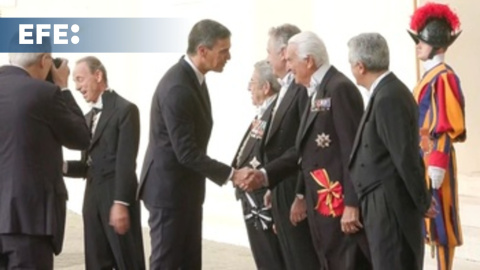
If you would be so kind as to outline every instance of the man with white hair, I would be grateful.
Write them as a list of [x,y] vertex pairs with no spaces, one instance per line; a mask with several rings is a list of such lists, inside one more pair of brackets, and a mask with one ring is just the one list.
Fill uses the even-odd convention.
[[303,32],[294,36],[289,40],[286,53],[287,62],[295,77],[295,81],[305,86],[310,98],[302,118],[295,146],[278,159],[266,165],[263,172],[256,171],[250,182],[241,186],[248,190],[263,185],[274,186],[276,181],[289,172],[300,169],[301,175],[297,191],[298,195],[292,206],[292,222],[298,222],[307,216],[317,255],[326,269],[347,270],[371,269],[365,253],[369,251],[359,215],[358,202],[348,171],[348,162],[355,135],[363,110],[363,100],[356,86],[344,75],[330,65],[326,48],[322,40],[312,32]]
[[422,162],[419,154],[418,121],[418,110],[414,99],[409,90],[392,72],[388,71],[389,63],[389,52],[387,42],[379,33],[366,33],[353,37],[348,43],[351,69],[357,83],[371,92],[370,100],[357,133],[349,165],[355,188],[360,200],[363,220],[370,250],[373,269],[412,270],[423,269],[424,247],[422,232],[422,224],[423,216],[433,217],[435,213],[434,207],[429,208],[431,200],[424,179]]
[[[0,269],[53,269],[53,255],[61,252],[65,226],[67,192],[62,176],[62,146],[79,150],[85,149],[89,146],[90,134],[81,111],[67,87],[69,70],[65,59],[58,70],[52,66],[52,58],[49,48],[45,50],[39,52],[19,53],[10,53],[10,64],[0,68],[0,161]],[[53,84],[45,80],[50,69],[52,69]]]

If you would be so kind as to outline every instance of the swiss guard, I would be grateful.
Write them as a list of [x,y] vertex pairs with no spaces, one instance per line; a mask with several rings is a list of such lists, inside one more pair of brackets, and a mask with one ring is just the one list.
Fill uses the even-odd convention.
[[452,68],[445,61],[445,55],[449,46],[455,41],[461,32],[459,17],[446,5],[435,3],[427,3],[415,11],[411,19],[409,34],[416,43],[417,56],[423,63],[425,72],[422,78],[414,90],[414,96],[419,106],[420,147],[422,156],[425,164],[427,185],[437,203],[438,215],[433,219],[425,219],[425,233],[426,241],[431,247],[432,256],[437,255],[438,269],[452,269],[455,247],[462,245],[462,233],[459,215],[456,156],[453,144],[457,142],[464,142],[466,138],[464,99],[459,78]]

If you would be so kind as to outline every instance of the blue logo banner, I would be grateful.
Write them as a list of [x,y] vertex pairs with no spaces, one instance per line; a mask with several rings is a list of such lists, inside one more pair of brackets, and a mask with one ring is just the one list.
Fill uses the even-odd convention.
[[73,53],[77,52],[86,53],[148,53],[152,52],[161,53],[183,52],[186,47],[188,34],[191,26],[188,20],[177,18],[0,18],[0,52],[33,52],[48,51],[62,53]]

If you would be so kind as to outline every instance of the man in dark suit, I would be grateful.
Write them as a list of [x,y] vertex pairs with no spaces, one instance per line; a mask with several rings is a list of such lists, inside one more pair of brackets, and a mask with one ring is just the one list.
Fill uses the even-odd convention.
[[267,183],[272,188],[277,185],[282,176],[298,170],[300,165],[301,172],[297,188],[298,197],[294,200],[292,211],[298,213],[291,219],[297,223],[307,216],[314,244],[318,258],[326,269],[344,270],[369,269],[369,264],[365,255],[368,249],[359,218],[358,201],[349,174],[347,166],[356,131],[363,111],[363,102],[359,91],[349,79],[329,64],[327,51],[321,39],[312,32],[303,32],[294,36],[289,40],[286,53],[288,64],[295,76],[295,81],[306,87],[310,98],[301,122],[295,146],[279,158],[267,164],[262,172],[256,171],[250,182],[240,185],[247,190]]
[[220,23],[210,20],[202,20],[194,25],[189,35],[187,55],[167,71],[159,83],[152,100],[150,126],[150,137],[141,174],[138,195],[144,202],[150,213],[149,223],[150,229],[152,253],[150,257],[150,269],[201,269],[201,249],[203,205],[205,193],[205,176],[220,186],[224,184],[231,178],[234,180],[242,178],[242,172],[234,169],[207,156],[206,152],[213,124],[210,100],[205,80],[205,74],[210,71],[222,72],[225,64],[230,58],[230,31]]
[[355,189],[360,200],[362,216],[370,250],[373,268],[378,270],[389,269],[423,269],[424,247],[422,232],[422,223],[424,215],[433,216],[435,212],[434,208],[429,209],[432,196],[428,194],[424,178],[424,172],[419,153],[418,126],[418,111],[415,100],[409,90],[389,69],[389,50],[385,39],[378,33],[368,33],[353,37],[349,42],[349,58],[352,72],[358,84],[369,90],[372,94],[367,108],[362,118],[355,140],[349,166]]
[[[263,143],[269,128],[269,122],[280,89],[280,85],[269,63],[265,60],[257,62],[254,66],[254,70],[248,87],[252,97],[252,103],[256,107],[257,112],[252,122],[249,126],[238,148],[232,163],[234,168],[238,168],[247,167],[255,169],[260,168],[264,166]],[[264,202],[264,197],[267,192],[267,187],[262,188],[251,192],[246,192],[237,187],[236,192],[236,198],[241,200],[244,217],[248,235],[251,250],[256,264],[257,269],[270,270],[279,270],[286,269],[282,255],[278,239],[273,229],[273,219],[271,211],[271,206]]]
[[53,67],[52,72],[54,84],[44,81],[52,65],[51,53],[34,52],[30,53],[10,53],[9,57],[11,65],[0,67],[0,221],[0,269],[53,269],[53,254],[61,253],[65,225],[67,192],[62,176],[62,145],[71,149],[87,149],[89,142],[89,133],[81,111],[67,87],[68,76],[69,72],[66,59],[64,60],[58,70]]
[[[269,38],[267,46],[268,60],[275,75],[281,82],[281,87],[270,121],[267,135],[264,139],[263,151],[265,164],[277,159],[295,144],[295,140],[304,110],[308,99],[306,88],[294,82],[294,76],[287,67],[286,58],[287,41],[294,35],[300,33],[300,29],[293,25],[285,24],[280,26],[272,28],[269,33]],[[293,172],[281,177],[278,184],[271,192],[271,203],[275,229],[278,237],[286,267],[286,269],[320,269],[319,264],[312,241],[308,222],[304,220],[294,225],[290,220],[290,209],[296,194],[295,190],[298,173]],[[270,200],[267,195],[266,201]]]
[[66,176],[83,178],[87,180],[84,198],[83,210],[85,254],[86,269],[100,269],[139,270],[145,269],[140,213],[140,203],[136,200],[137,178],[135,173],[140,131],[139,114],[137,106],[125,99],[109,88],[106,69],[99,59],[89,56],[77,61],[73,76],[77,89],[93,109],[85,116],[86,122],[91,131],[92,137],[89,148],[82,152],[82,159],[78,161],[68,161],[64,169]]

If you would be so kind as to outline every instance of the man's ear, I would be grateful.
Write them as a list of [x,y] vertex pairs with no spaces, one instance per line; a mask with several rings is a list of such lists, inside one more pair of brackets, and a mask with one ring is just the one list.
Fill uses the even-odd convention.
[[279,53],[280,55],[280,57],[282,61],[286,61],[287,60],[286,53],[286,46],[285,46],[281,48]]
[[204,45],[199,45],[197,48],[197,54],[203,58],[204,56],[205,58],[208,48]]
[[42,53],[41,58],[39,62],[41,68],[47,67],[49,65],[49,61],[52,61],[48,55],[47,54],[43,54]]
[[306,59],[307,63],[307,67],[308,69],[312,69],[312,67],[315,71],[317,69],[315,63],[315,62],[312,56],[308,55]]
[[96,70],[93,75],[95,76],[95,79],[97,83],[100,83],[103,77],[103,72],[100,70]]
[[357,64],[359,68],[359,73],[363,75],[365,75],[365,74],[367,71],[364,64],[362,62],[358,62]]
[[262,92],[265,93],[263,94],[267,96],[271,90],[271,85],[267,80],[262,86]]

